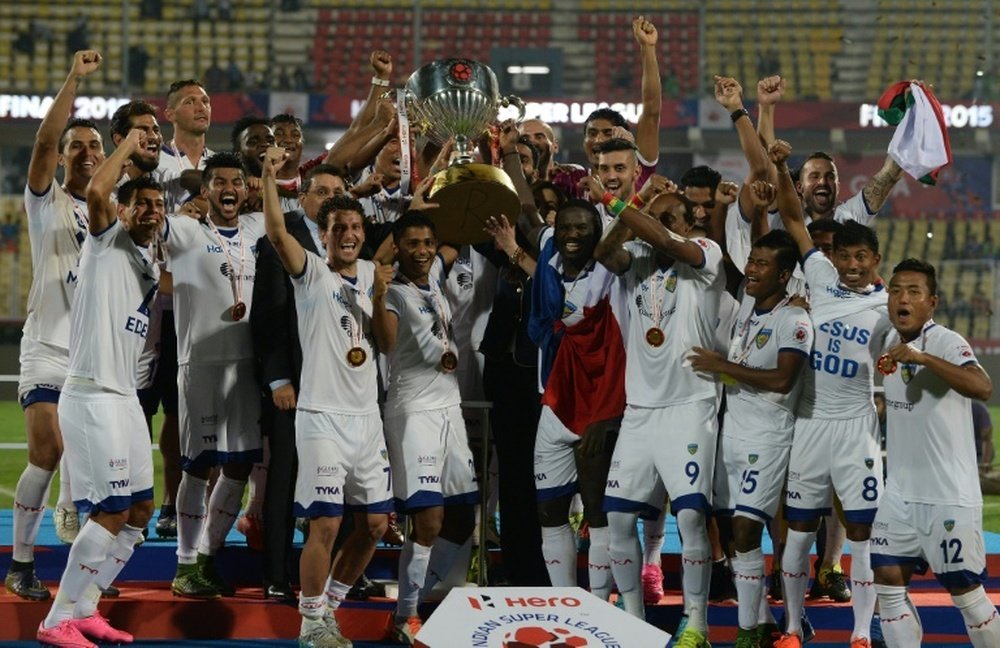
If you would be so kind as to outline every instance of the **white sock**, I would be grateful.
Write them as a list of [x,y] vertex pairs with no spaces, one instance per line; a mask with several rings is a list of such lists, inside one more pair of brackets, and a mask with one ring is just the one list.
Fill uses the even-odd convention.
[[611,576],[611,567],[609,555],[609,535],[607,526],[598,528],[590,526],[590,545],[588,555],[588,573],[591,593],[605,601],[609,600],[613,583]]
[[247,505],[244,514],[249,517],[261,518],[265,494],[268,469],[266,463],[255,463],[252,469],[248,480],[249,484],[249,489]]
[[920,646],[922,639],[922,630],[918,614],[907,593],[907,588],[902,586],[875,585],[880,610],[881,630],[888,646],[901,647]]
[[852,598],[852,605],[854,616],[854,628],[852,637],[868,637],[870,633],[871,620],[874,613],[877,596],[874,587],[874,574],[871,566],[870,553],[870,544],[868,540],[862,541],[849,541],[851,556],[851,566],[850,571]]
[[191,475],[184,472],[178,488],[176,503],[177,519],[177,555],[179,564],[195,564],[197,555],[197,544],[204,524],[206,513],[205,495],[207,490],[208,481]]
[[19,562],[32,562],[34,545],[43,517],[53,473],[28,463],[19,478],[14,495],[13,526],[13,548],[12,559]]
[[351,585],[342,583],[332,579],[328,579],[327,585],[325,589],[326,597],[327,614],[332,615],[346,598],[347,594],[351,588]]
[[67,468],[67,458],[64,453],[60,460],[59,473],[59,488],[57,502],[57,507],[72,511],[76,510],[75,504],[72,497],[70,472]]
[[751,551],[744,553],[736,552],[731,561],[734,577],[734,581],[738,596],[738,611],[739,627],[743,629],[756,629],[759,620],[761,601],[764,590],[764,558],[761,547],[759,547]]
[[323,594],[311,597],[303,596],[300,594],[298,608],[299,613],[302,618],[300,629],[300,634],[304,634],[309,631],[324,624],[323,617],[325,609],[325,595]]
[[636,524],[637,514],[618,512],[608,512],[609,532],[609,540],[608,553],[610,560],[612,575],[625,604],[625,611],[644,619],[644,606],[640,584],[641,571],[640,560],[641,553]]
[[424,600],[437,583],[445,581],[458,555],[465,545],[471,543],[471,535],[462,546],[438,536],[434,541],[427,567],[426,576],[420,591],[420,598]]
[[43,623],[46,628],[54,627],[63,621],[72,618],[75,607],[87,588],[98,577],[100,568],[106,560],[116,537],[95,522],[85,523],[71,547],[55,599]]
[[678,531],[683,540],[682,549],[682,584],[689,627],[702,632],[707,632],[707,607],[712,564],[712,555],[707,533],[706,518],[703,512],[692,509],[682,509],[677,512]]
[[99,573],[88,587],[84,595],[77,603],[74,613],[74,618],[87,618],[96,612],[101,591],[109,587],[120,573],[134,552],[135,545],[143,530],[126,524],[119,533],[110,547],[107,557],[99,569]]
[[776,621],[768,602],[768,594],[767,579],[765,575],[764,584],[761,594],[760,603],[758,611],[757,625],[769,624],[776,625]]
[[976,648],[995,648],[1000,646],[1000,620],[997,609],[988,598],[982,586],[972,591],[958,596],[952,595],[952,600],[961,613],[964,620],[971,643]]
[[840,564],[843,554],[844,545],[846,540],[846,530],[835,511],[824,517],[825,539],[824,555],[820,557],[822,564],[828,564],[832,566],[836,566]]
[[664,543],[667,509],[665,506],[656,520],[643,520],[643,564],[650,564],[660,566],[662,561],[662,548]]
[[215,555],[224,544],[227,535],[232,528],[239,513],[245,488],[246,482],[228,478],[224,475],[220,475],[209,500],[207,520],[198,544],[198,553],[209,555]]
[[432,551],[431,547],[421,545],[407,538],[400,555],[399,570],[399,590],[395,615],[397,619],[405,619],[416,615],[422,585],[425,581],[427,576],[427,569]]
[[576,570],[577,556],[576,537],[568,523],[557,527],[541,527],[542,545],[542,553],[551,582],[553,587],[574,587],[577,583]]
[[810,551],[816,536],[816,532],[802,532],[789,529],[787,533],[782,561],[783,570],[782,575],[787,624],[787,633],[802,635],[801,618],[809,579],[810,569],[809,561]]

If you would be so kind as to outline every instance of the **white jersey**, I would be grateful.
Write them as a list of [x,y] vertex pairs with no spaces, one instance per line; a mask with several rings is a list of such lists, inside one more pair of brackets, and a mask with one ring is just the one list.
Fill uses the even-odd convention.
[[[958,393],[933,371],[923,366],[899,363],[895,372],[884,379],[887,421],[887,489],[897,493],[907,502],[969,506],[982,506],[982,498],[977,466],[970,399]],[[919,337],[909,344],[927,353],[959,366],[976,365],[978,361],[968,342],[958,333],[929,321],[924,327]],[[900,343],[899,334],[893,329],[886,342],[887,349]]]
[[[708,238],[691,239],[703,250],[703,263],[697,267],[676,261],[666,268],[660,265],[653,247],[644,242],[630,242],[625,245],[632,257],[631,266],[624,276],[628,298],[629,324],[627,329],[626,396],[628,405],[644,407],[666,407],[716,397],[717,389],[713,375],[694,372],[686,359],[693,347],[714,348],[720,301],[725,288],[721,248]],[[663,343],[658,347],[650,344],[646,336],[652,327],[662,331]]]
[[[738,200],[730,204],[727,209],[725,228],[727,251],[734,265],[742,272],[748,258],[751,247],[751,224],[740,208]],[[833,214],[833,220],[841,223],[851,220],[867,226],[875,217],[878,212],[871,212],[864,199],[862,191],[851,198],[837,205]],[[785,229],[779,212],[769,212],[767,218],[769,230]],[[804,214],[804,222],[807,227],[813,220],[810,216]],[[790,286],[789,291],[794,292]]]
[[83,246],[80,261],[80,276],[71,312],[70,361],[67,382],[88,381],[103,389],[126,395],[135,395],[138,363],[148,333],[150,308],[158,287],[159,268],[151,260],[148,250],[137,247],[120,221],[116,221],[100,235],[88,236]]
[[455,372],[445,372],[440,364],[445,350],[459,354],[452,327],[450,309],[441,289],[443,275],[441,263],[436,262],[432,268],[427,286],[418,286],[398,275],[389,286],[385,300],[387,310],[398,315],[398,325],[395,347],[389,355],[389,383],[385,409],[386,416],[445,408],[461,404],[461,399]]
[[805,256],[803,266],[810,293],[810,310],[814,326],[814,347],[811,358],[812,371],[807,374],[797,413],[801,417],[827,419],[846,419],[866,415],[874,410],[873,394],[873,372],[876,357],[890,328],[887,309],[887,291],[881,282],[862,293],[843,288],[834,265],[820,252],[814,249]]
[[192,165],[187,155],[176,151],[174,141],[168,143],[164,143],[161,148],[158,167],[153,171],[153,175],[165,188],[166,195],[165,197],[168,211],[173,212],[181,205],[194,197],[191,193],[181,187],[178,181],[184,171],[196,169],[203,170],[207,159],[215,153],[208,148],[204,149],[197,166]]
[[[746,296],[742,303],[734,325],[728,356],[729,361],[754,369],[777,369],[780,352],[800,353],[808,362],[813,342],[813,329],[809,314],[801,308],[784,303],[767,312],[757,312],[754,297]],[[803,381],[796,380],[790,392],[786,394],[760,389],[741,383],[726,386],[727,400],[726,422],[732,423],[724,426],[724,433],[727,437],[758,443],[787,447],[791,445],[795,421],[794,410]]]
[[[167,269],[173,273],[173,295],[178,344],[178,364],[197,363],[223,363],[253,358],[249,319],[255,277],[256,243],[264,233],[263,215],[259,212],[239,217],[239,227],[214,229],[206,222],[184,216],[168,218],[163,239],[170,254]],[[232,310],[234,303],[234,283],[240,287],[240,299],[247,307],[247,314],[239,321],[234,321]]]
[[27,315],[23,331],[24,338],[68,350],[70,341],[70,310],[77,281],[80,251],[87,234],[87,205],[84,199],[73,196],[64,188],[52,182],[46,192],[38,196],[29,187],[25,188],[24,201],[28,222],[28,231],[32,257],[33,276],[27,304]]
[[[379,224],[391,223],[396,221],[404,214],[412,196],[403,194],[400,186],[395,189],[389,189],[383,188],[372,196],[360,198],[359,201],[364,208],[364,215],[368,221]],[[365,182],[374,171],[374,167],[370,166],[362,172],[357,184],[359,185]]]
[[[371,298],[374,282],[374,265],[371,261],[357,260],[357,278],[346,278],[329,268],[319,256],[307,250],[303,274],[292,278],[298,321],[299,339],[303,341],[303,361],[298,407],[305,410],[333,412],[341,414],[362,415],[378,412],[376,355],[371,332],[372,305]],[[360,347],[364,354],[364,362],[353,367],[348,361],[349,351]]]

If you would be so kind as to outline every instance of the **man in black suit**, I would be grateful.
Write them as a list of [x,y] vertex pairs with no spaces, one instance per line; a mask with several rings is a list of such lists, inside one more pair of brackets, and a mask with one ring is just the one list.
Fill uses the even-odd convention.
[[[302,356],[292,284],[267,236],[257,242],[257,271],[250,320],[262,394],[261,427],[269,442],[270,455],[263,511],[264,521],[264,559],[263,584],[266,599],[294,601],[295,594],[290,582],[291,553],[294,524],[292,510],[297,464],[294,423]],[[306,250],[324,256],[324,245],[315,219],[324,201],[347,191],[345,182],[330,165],[318,165],[309,172],[300,188],[299,199],[300,209],[285,213],[286,228]]]

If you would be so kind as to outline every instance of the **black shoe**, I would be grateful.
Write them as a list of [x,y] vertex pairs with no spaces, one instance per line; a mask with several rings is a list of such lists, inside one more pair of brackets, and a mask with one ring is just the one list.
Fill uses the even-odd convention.
[[297,600],[294,588],[289,583],[265,583],[264,592],[264,596],[266,600],[281,602],[289,602]]
[[366,575],[362,574],[349,591],[346,598],[352,600],[366,600],[372,597],[385,597],[385,587],[382,583],[377,583],[368,579]]
[[783,601],[783,591],[782,570],[779,568],[772,569],[769,579],[768,593],[773,601]]
[[49,590],[40,582],[35,572],[33,563],[25,563],[27,567],[16,570],[12,568],[8,573],[5,579],[5,586],[7,590],[23,599],[31,601],[48,601],[51,597]]
[[713,561],[711,573],[709,600],[715,602],[737,599],[737,593],[733,579],[733,572],[726,560]]
[[113,585],[109,585],[108,587],[101,590],[101,594],[102,598],[118,598],[120,595],[120,590]]

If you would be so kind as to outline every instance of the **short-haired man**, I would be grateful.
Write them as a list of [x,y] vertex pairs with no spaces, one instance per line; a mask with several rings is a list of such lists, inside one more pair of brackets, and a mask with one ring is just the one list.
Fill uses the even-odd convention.
[[169,197],[171,210],[198,195],[197,187],[200,180],[200,173],[194,173],[204,168],[204,163],[213,153],[205,144],[206,135],[211,124],[212,107],[210,98],[201,82],[195,79],[183,79],[170,84],[167,94],[164,115],[171,124],[173,132],[170,142],[163,144],[159,165],[156,171],[158,179],[162,182],[178,179],[182,181]]
[[[28,600],[48,600],[51,596],[35,575],[33,557],[34,545],[45,507],[49,487],[62,453],[57,408],[69,361],[70,331],[70,309],[77,280],[79,255],[87,230],[87,208],[84,196],[88,182],[105,157],[101,135],[93,122],[69,119],[80,80],[98,69],[103,58],[97,51],[87,50],[75,53],[70,72],[40,126],[35,138],[24,195],[32,257],[33,275],[21,345],[18,399],[24,411],[28,448],[28,462],[19,479],[14,493],[12,561],[4,583],[8,591]],[[54,519],[58,536],[71,544],[79,528],[79,519],[70,493],[68,476],[64,471],[60,481],[60,495]],[[54,178],[59,164],[64,168],[64,184],[57,185]]]
[[373,325],[378,348],[389,356],[390,380],[385,408],[385,430],[397,509],[410,515],[414,526],[400,553],[398,603],[390,632],[398,640],[411,645],[422,624],[416,610],[420,596],[448,573],[458,551],[472,533],[477,490],[473,459],[468,443],[455,371],[459,362],[449,306],[441,291],[444,270],[453,260],[455,252],[450,250],[448,260],[438,257],[439,250],[433,224],[422,212],[410,211],[393,224],[393,237],[399,271],[391,282],[381,272],[375,277]]
[[153,466],[150,440],[136,392],[136,368],[148,329],[149,306],[156,293],[158,273],[150,245],[164,220],[163,187],[147,175],[128,181],[119,187],[115,206],[110,195],[124,169],[148,147],[146,131],[133,128],[95,174],[88,186],[88,238],[81,255],[80,275],[71,316],[69,371],[58,407],[74,499],[90,516],[72,545],[53,605],[36,633],[42,645],[90,648],[90,639],[102,642],[132,643],[131,634],[114,629],[96,609],[101,589],[108,587],[128,561],[153,511]]
[[888,469],[885,491],[875,519],[871,556],[885,640],[890,647],[921,645],[922,631],[917,611],[907,593],[911,575],[931,567],[962,616],[971,645],[986,648],[1000,645],[1000,615],[983,588],[987,575],[982,526],[982,502],[972,430],[970,399],[989,400],[993,386],[967,341],[955,332],[935,323],[932,318],[938,301],[934,266],[915,259],[908,259],[895,266],[890,282],[888,306],[893,329],[886,341],[887,352],[879,359],[879,370],[886,375],[884,382],[886,396]]
[[[171,588],[175,595],[210,599],[232,591],[215,572],[214,559],[239,513],[246,481],[254,462],[262,460],[258,392],[254,378],[253,353],[249,322],[245,319],[252,305],[256,242],[264,231],[261,213],[240,215],[247,194],[245,174],[241,159],[232,153],[218,153],[207,160],[203,174],[201,194],[211,206],[208,218],[197,220],[182,216],[168,218],[163,237],[174,279],[174,305],[178,336],[180,443],[183,473],[177,495],[178,531],[178,571]],[[221,465],[221,474],[213,490],[206,515],[205,495],[212,467]]]

